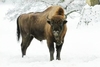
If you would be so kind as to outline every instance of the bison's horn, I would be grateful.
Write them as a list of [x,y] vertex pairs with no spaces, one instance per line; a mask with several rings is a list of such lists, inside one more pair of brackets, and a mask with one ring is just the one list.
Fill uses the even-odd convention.
[[51,23],[51,21],[47,15],[47,21],[50,25]]

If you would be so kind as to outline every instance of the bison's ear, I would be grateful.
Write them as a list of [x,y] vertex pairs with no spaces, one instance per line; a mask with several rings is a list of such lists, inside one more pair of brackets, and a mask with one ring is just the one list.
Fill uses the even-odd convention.
[[67,22],[67,20],[65,20],[64,19],[63,24],[66,24]]

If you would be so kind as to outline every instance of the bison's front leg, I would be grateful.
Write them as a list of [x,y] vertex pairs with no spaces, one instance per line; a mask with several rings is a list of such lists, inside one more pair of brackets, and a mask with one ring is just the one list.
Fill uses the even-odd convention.
[[60,45],[56,45],[57,56],[56,57],[57,60],[61,60],[60,55],[61,50],[62,46],[62,44]]
[[50,54],[50,61],[54,60],[54,46],[53,42],[47,42],[48,44],[48,46]]

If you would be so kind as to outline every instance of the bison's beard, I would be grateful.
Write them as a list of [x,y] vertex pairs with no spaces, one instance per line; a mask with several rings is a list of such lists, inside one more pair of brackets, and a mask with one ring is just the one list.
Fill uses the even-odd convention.
[[55,42],[59,47],[62,43],[63,45],[63,42],[61,38],[60,33],[57,32],[53,32],[54,38],[55,38]]
[[55,37],[56,46],[57,45],[59,46],[63,44],[63,42],[60,37]]

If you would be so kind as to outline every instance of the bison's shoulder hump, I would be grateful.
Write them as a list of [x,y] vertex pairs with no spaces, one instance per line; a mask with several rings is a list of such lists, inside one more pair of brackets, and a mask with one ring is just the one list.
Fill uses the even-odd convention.
[[61,6],[55,5],[50,7],[52,7],[52,8],[49,14],[49,16],[50,18],[55,15],[59,15],[64,16],[64,10]]

